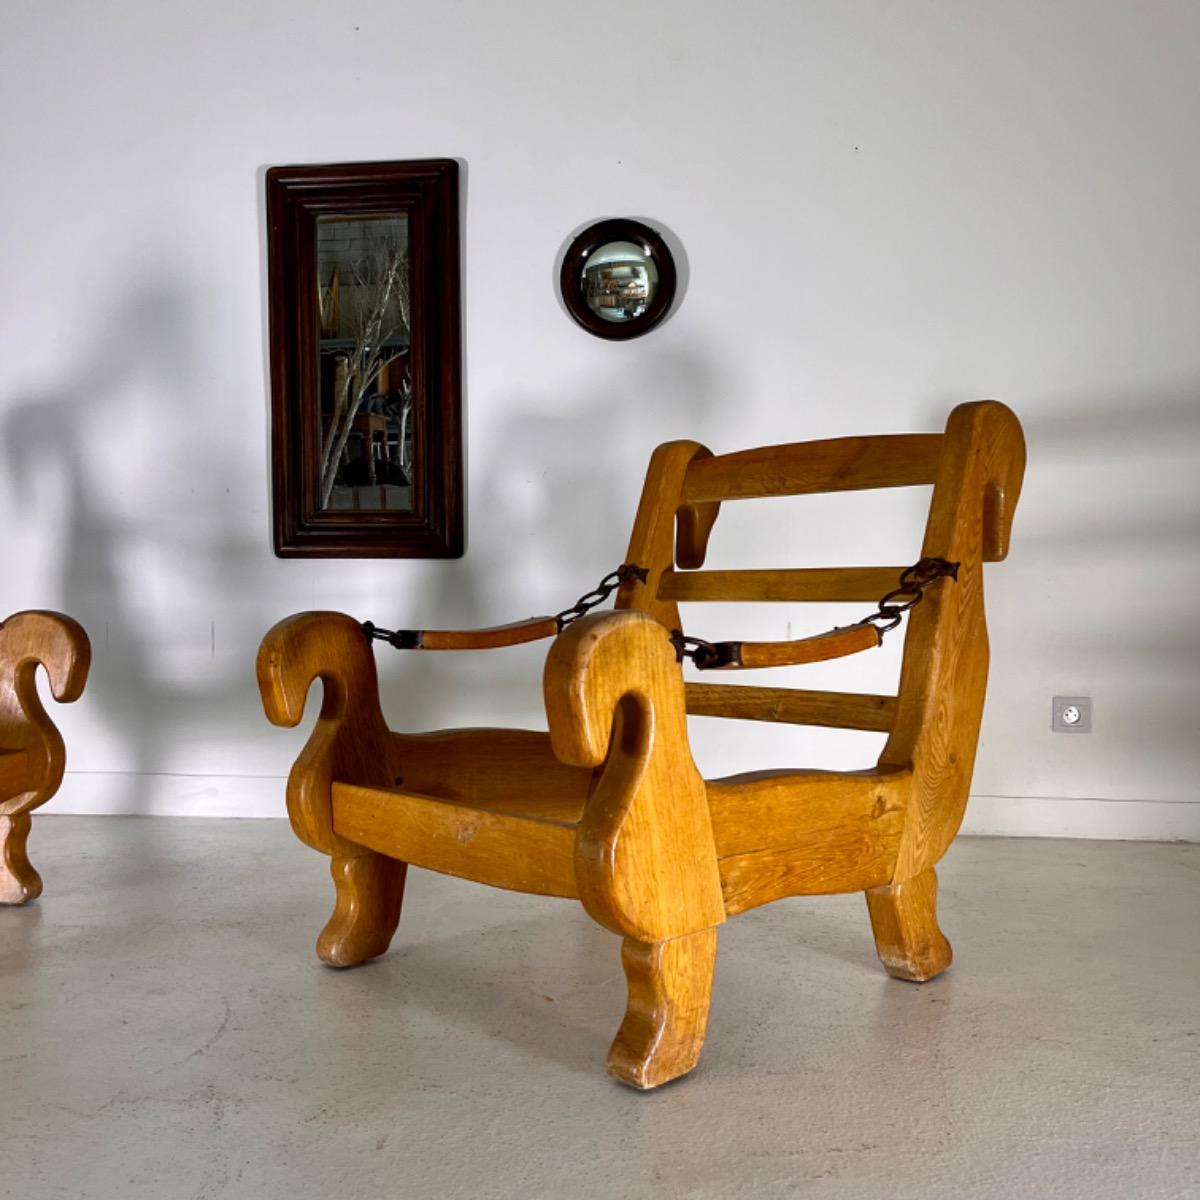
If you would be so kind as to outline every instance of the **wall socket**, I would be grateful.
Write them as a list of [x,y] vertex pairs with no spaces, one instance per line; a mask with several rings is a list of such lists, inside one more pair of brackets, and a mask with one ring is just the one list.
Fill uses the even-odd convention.
[[1052,730],[1056,732],[1073,733],[1091,733],[1092,701],[1090,697],[1074,696],[1054,696],[1052,703]]

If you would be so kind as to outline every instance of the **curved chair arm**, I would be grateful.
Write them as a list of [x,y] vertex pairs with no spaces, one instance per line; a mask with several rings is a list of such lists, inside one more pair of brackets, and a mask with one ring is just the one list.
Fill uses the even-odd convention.
[[[37,666],[45,667],[53,697],[60,702],[74,702],[83,692],[91,661],[91,644],[82,626],[66,615],[48,611],[31,610],[12,615],[0,625],[0,747],[25,753],[18,780],[5,780],[7,794],[0,794],[0,817],[31,810],[52,797],[61,782],[65,764],[65,751],[62,737],[41,702],[36,685]],[[12,786],[20,787],[19,794],[12,795]]]
[[375,659],[359,625],[349,616],[333,612],[309,612],[288,617],[273,627],[264,638],[257,657],[257,679],[266,715],[276,725],[292,727],[301,721],[311,683],[320,678],[325,689],[319,717],[307,743],[290,772],[287,793],[288,813],[296,833],[306,844],[329,855],[359,853],[333,831],[331,786],[334,779],[370,786],[388,786],[394,782],[392,738],[380,711]]
[[657,942],[710,928],[724,921],[725,912],[704,782],[694,764],[688,744],[682,674],[665,627],[643,613],[620,611],[584,617],[571,625],[553,644],[546,663],[544,687],[552,746],[562,762],[581,767],[604,765],[581,818],[576,844],[576,876],[582,902],[594,920],[639,942]]

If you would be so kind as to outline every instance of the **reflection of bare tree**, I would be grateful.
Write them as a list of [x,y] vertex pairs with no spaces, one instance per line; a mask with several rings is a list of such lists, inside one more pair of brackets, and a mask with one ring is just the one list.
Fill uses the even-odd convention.
[[[321,506],[328,507],[341,461],[355,421],[369,390],[385,367],[404,352],[395,341],[410,331],[410,293],[407,246],[391,240],[383,245],[368,259],[362,260],[353,267],[353,288],[340,289],[338,303],[349,302],[353,347],[348,353],[338,355],[334,380],[332,415],[322,444]],[[407,379],[401,388],[404,426],[411,408],[411,383]]]

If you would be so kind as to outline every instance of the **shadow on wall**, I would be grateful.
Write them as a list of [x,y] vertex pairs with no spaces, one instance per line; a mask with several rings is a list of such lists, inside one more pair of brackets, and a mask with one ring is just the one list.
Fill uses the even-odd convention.
[[[1151,797],[1193,775],[1196,764],[1195,714],[1200,676],[1200,630],[1192,611],[1200,564],[1200,388],[1194,380],[1148,385],[1144,390],[1056,397],[1025,422],[1029,461],[1010,570],[999,573],[993,586],[1012,596],[988,613],[997,645],[1021,646],[1020,654],[995,657],[992,674],[1009,696],[1037,690],[1039,717],[1043,693],[1096,692],[1104,722],[1097,749],[1109,763],[1140,763],[1137,785]],[[1090,777],[1079,785],[1101,795],[1128,777],[1109,774]],[[1033,793],[1060,785],[1034,779],[1027,786]],[[1054,754],[1076,753],[1074,745],[1055,745]],[[1014,752],[1020,724],[1008,723]]]
[[[693,354],[654,354],[639,359],[630,385],[615,378],[573,400],[559,416],[547,411],[544,394],[511,392],[498,396],[498,409],[509,414],[494,441],[472,443],[469,552],[462,561],[436,573],[436,586],[410,603],[411,625],[483,627],[563,610],[623,561],[646,467],[656,445],[684,437],[700,441],[732,393],[717,364]],[[385,708],[395,728],[412,731],[464,724],[464,702],[491,723],[546,727],[541,701],[541,673],[548,642],[486,653],[409,655],[378,651]]]
[[211,605],[231,590],[221,582],[243,570],[259,549],[248,541],[213,494],[230,465],[220,462],[211,405],[204,402],[198,320],[191,298],[167,281],[147,283],[107,310],[109,314],[51,388],[15,397],[8,403],[3,428],[4,448],[18,515],[47,530],[57,528],[60,578],[55,604],[85,624],[94,645],[94,662],[85,698],[89,719],[101,721],[115,746],[94,748],[89,761],[75,749],[73,770],[92,770],[96,761],[135,792],[112,797],[125,811],[148,812],[151,804],[151,776],[169,769],[177,731],[215,725],[234,700],[245,703],[245,672],[216,660]]
[[[1200,384],[1190,381],[1137,394],[1065,396],[1052,414],[1024,421],[1030,461],[1026,485],[1036,489],[1041,479],[1052,478],[1059,495],[1056,511],[1070,510],[1072,519],[1029,532],[1023,543],[1029,549],[1066,551],[1087,556],[1143,550],[1156,556],[1166,553],[1193,563],[1200,561],[1200,525],[1195,518],[1200,495],[1200,470],[1171,471],[1168,459],[1190,455],[1194,464],[1200,455]],[[1085,485],[1086,490],[1072,498],[1063,470],[1103,471],[1103,486]],[[1051,469],[1043,474],[1036,469],[1042,463]]]

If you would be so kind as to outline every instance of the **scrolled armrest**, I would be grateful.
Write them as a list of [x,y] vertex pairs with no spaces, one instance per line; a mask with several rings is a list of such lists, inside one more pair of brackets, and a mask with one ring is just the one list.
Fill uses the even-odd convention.
[[85,687],[91,660],[90,642],[84,629],[74,619],[56,612],[33,610],[16,613],[0,624],[0,742],[10,753],[0,793],[0,816],[9,816],[38,807],[57,792],[65,767],[64,740],[40,701],[35,676],[39,665],[45,669],[54,699],[64,703],[76,701]]
[[544,684],[552,747],[561,761],[578,766],[602,766],[578,827],[575,865],[581,900],[593,918],[614,931],[643,942],[664,940],[712,927],[725,918],[705,785],[692,759],[687,739],[683,680],[666,628],[643,613],[621,611],[580,618],[558,637],[547,656]]
[[334,779],[365,785],[388,786],[394,779],[392,738],[380,710],[375,660],[358,624],[349,616],[334,612],[310,612],[293,615],[276,624],[263,639],[256,662],[258,683],[266,716],[275,725],[293,727],[302,719],[310,686],[319,677],[325,686],[321,709],[311,736],[289,773],[287,810],[297,835],[310,846],[328,854],[353,852],[333,831],[331,786]]

